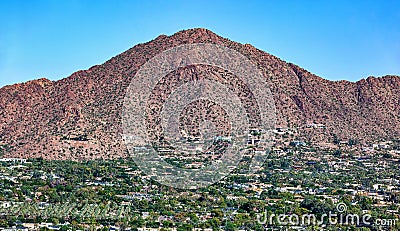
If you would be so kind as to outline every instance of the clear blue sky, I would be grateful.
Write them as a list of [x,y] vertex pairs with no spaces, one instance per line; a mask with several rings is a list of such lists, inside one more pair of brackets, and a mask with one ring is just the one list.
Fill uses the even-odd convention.
[[66,77],[76,71],[99,64],[137,44],[151,40],[161,34],[171,35],[179,30],[198,27],[207,28],[224,37],[243,43],[248,43],[290,62],[297,64],[322,77],[333,80],[343,79],[354,81],[373,75],[400,74],[400,1],[250,1],[136,1],[76,1],[72,0],[60,1],[14,1],[0,0],[0,86],[44,77],[54,80]]

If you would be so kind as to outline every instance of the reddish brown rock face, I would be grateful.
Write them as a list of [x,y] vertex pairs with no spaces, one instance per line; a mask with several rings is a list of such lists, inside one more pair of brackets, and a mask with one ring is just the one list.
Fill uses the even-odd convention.
[[211,101],[207,100],[196,100],[185,107],[179,117],[180,119],[180,130],[183,131],[181,135],[184,136],[184,135],[192,137],[202,137],[202,123],[211,123],[215,131],[214,132],[214,136],[229,136],[231,129],[231,125],[228,114],[226,112],[222,107],[215,103]]
[[[0,89],[0,144],[7,147],[5,156],[24,157],[42,157],[52,159],[111,158],[128,155],[121,139],[121,111],[126,90],[135,74],[145,62],[161,52],[178,45],[192,43],[212,43],[234,49],[250,59],[260,69],[274,96],[279,127],[302,126],[310,122],[326,124],[326,128],[318,130],[305,130],[301,133],[305,139],[331,141],[333,133],[342,139],[350,138],[362,140],[400,137],[400,76],[387,76],[380,78],[371,77],[355,82],[325,80],[293,64],[285,62],[267,53],[248,45],[243,45],[221,37],[205,29],[193,29],[179,32],[171,36],[160,36],[154,40],[144,44],[140,44],[113,58],[101,65],[94,66],[88,70],[76,72],[69,77],[55,82],[44,79],[4,87]],[[174,84],[193,78],[210,78],[226,85],[243,101],[250,119],[257,117],[257,109],[245,85],[226,71],[205,66],[191,66],[172,73],[153,92],[154,98],[149,103],[151,110],[157,110],[158,103],[166,97]],[[220,123],[214,123],[225,132],[230,126],[224,119],[225,115],[217,106],[206,102],[196,102],[184,109],[183,114],[193,112],[196,118],[210,118]],[[197,134],[198,124],[181,115],[181,127],[189,133]],[[210,114],[202,114],[203,109],[211,109]],[[148,118],[156,124],[158,118]]]

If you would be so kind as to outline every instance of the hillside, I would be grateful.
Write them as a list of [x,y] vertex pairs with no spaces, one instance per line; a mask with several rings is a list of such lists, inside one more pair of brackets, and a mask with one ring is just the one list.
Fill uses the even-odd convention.
[[[121,138],[121,110],[126,90],[133,76],[145,62],[161,52],[177,45],[195,43],[212,43],[228,47],[241,53],[255,63],[262,72],[274,96],[277,112],[277,127],[302,127],[309,123],[320,123],[325,125],[326,129],[302,131],[303,139],[332,141],[334,134],[342,139],[356,139],[362,142],[378,139],[398,138],[400,134],[400,76],[370,77],[356,82],[340,81],[330,81],[317,76],[293,64],[287,62],[247,44],[243,45],[221,37],[206,29],[190,29],[168,36],[162,35],[147,43],[139,44],[102,64],[94,66],[87,70],[79,71],[64,79],[57,81],[42,79],[0,88],[0,142],[5,156],[22,157],[41,157],[49,159],[113,158],[126,156],[127,152]],[[195,75],[198,69],[194,68]]]

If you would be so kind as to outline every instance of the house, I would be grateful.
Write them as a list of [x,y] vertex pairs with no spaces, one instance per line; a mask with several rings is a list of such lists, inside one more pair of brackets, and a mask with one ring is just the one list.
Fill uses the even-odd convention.
[[6,162],[21,163],[27,163],[27,160],[26,159],[18,158],[0,158],[0,162]]
[[306,143],[301,141],[294,141],[290,142],[290,145],[296,147],[302,146],[306,146]]
[[3,208],[8,208],[12,206],[12,202],[6,201],[1,201],[0,203],[0,207]]
[[203,164],[202,162],[193,162],[189,164],[185,164],[185,167],[188,168],[200,168],[204,165]]
[[258,154],[265,155],[267,153],[265,149],[260,147],[255,148],[253,150],[254,154]]
[[372,144],[373,149],[389,149],[390,147],[389,143],[385,142],[380,142],[382,143],[376,143]]
[[214,142],[225,142],[232,143],[232,137],[228,136],[217,136],[214,138]]
[[311,123],[306,125],[307,128],[322,129],[326,127],[324,124],[321,124]]
[[273,148],[272,150],[274,154],[275,154],[279,157],[280,156],[282,156],[286,154],[285,151],[281,150],[283,149],[277,148]]

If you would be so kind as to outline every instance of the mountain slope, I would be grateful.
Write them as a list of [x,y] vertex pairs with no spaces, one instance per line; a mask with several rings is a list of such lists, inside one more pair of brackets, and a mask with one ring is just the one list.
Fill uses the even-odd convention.
[[278,127],[303,126],[312,122],[325,124],[327,128],[322,131],[303,131],[304,139],[319,140],[331,140],[334,134],[343,139],[358,139],[362,141],[383,138],[399,137],[400,127],[400,76],[387,76],[380,78],[368,77],[357,82],[339,81],[329,81],[319,77],[293,64],[285,62],[274,56],[248,45],[243,45],[221,37],[206,29],[192,29],[179,32],[171,36],[162,35],[147,43],[138,45],[100,65],[94,66],[87,70],[79,71],[64,79],[54,82],[44,79],[4,87],[0,89],[0,143],[5,156],[24,157],[42,157],[52,159],[109,158],[124,156],[127,154],[121,138],[121,110],[126,89],[140,66],[160,52],[178,45],[192,43],[212,43],[222,45],[238,51],[255,63],[261,70],[273,93],[277,110]]

